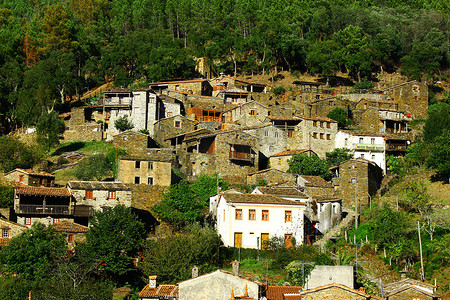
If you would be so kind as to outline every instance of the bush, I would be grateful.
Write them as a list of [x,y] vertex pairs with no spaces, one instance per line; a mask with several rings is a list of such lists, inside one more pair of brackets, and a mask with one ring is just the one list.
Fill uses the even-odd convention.
[[286,90],[284,87],[280,86],[279,87],[275,87],[273,90],[273,93],[276,95],[283,94],[287,91]]
[[351,121],[348,115],[348,111],[342,108],[338,107],[330,111],[327,115],[327,117],[334,120],[338,122],[338,127],[341,128],[347,127],[347,126],[351,124]]
[[372,89],[374,86],[373,82],[369,81],[363,81],[359,82],[354,85],[354,88],[355,90],[360,89],[366,90],[368,89]]
[[115,128],[121,132],[128,130],[130,130],[134,128],[134,126],[130,120],[129,120],[127,115],[124,115],[115,120],[114,124]]

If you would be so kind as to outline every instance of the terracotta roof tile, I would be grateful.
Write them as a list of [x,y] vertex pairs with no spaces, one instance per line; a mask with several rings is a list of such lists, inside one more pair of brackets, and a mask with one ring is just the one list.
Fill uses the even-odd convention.
[[178,286],[174,285],[160,285],[155,288],[150,288],[147,284],[141,291],[139,295],[139,298],[150,297],[178,297]]
[[52,177],[54,178],[55,176],[47,172],[42,171],[38,171],[29,169],[22,169],[18,168],[6,173],[8,174],[15,171],[19,171],[25,173],[29,175],[39,176]]
[[68,189],[64,188],[45,187],[25,186],[21,186],[14,189],[16,194],[25,195],[31,195],[46,196],[65,197],[69,197],[72,195],[71,194]]
[[297,205],[303,205],[305,204],[296,201],[284,199],[273,195],[259,194],[239,194],[231,193],[229,194],[224,194],[223,197],[227,203],[243,203],[266,204],[276,204]]
[[[300,286],[268,286],[266,294],[267,299],[270,300],[283,300],[285,299],[284,294],[291,294],[298,293],[302,291],[302,287]],[[291,299],[298,299],[296,298],[288,298]]]
[[307,181],[305,185],[311,187],[323,187],[332,188],[333,186],[333,185],[325,180],[321,177],[320,176],[306,175],[301,175],[299,176]]
[[271,157],[286,156],[288,156],[303,153],[312,150],[305,149],[302,149],[298,150],[288,150],[284,151],[271,155]]
[[83,233],[89,231],[89,228],[85,226],[78,224],[68,220],[62,220],[52,225],[56,232],[78,233]]

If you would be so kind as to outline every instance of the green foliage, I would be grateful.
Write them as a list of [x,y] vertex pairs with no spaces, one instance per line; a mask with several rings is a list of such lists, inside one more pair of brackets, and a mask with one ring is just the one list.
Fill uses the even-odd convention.
[[314,265],[308,264],[306,264],[302,265],[302,261],[298,261],[294,260],[295,261],[290,262],[285,268],[289,282],[292,285],[303,286],[312,270],[314,269]]
[[280,86],[279,87],[275,87],[273,90],[273,93],[276,95],[284,94],[286,91],[286,89],[284,87]]
[[431,153],[426,162],[427,166],[433,168],[437,170],[439,176],[446,179],[450,178],[450,159],[449,161],[450,153],[450,131],[446,128],[443,133],[439,136],[434,139],[434,143],[431,146]]
[[356,83],[353,88],[356,90],[368,90],[373,88],[374,86],[373,82],[369,81],[362,81],[357,83]]
[[31,168],[39,162],[43,155],[39,148],[35,146],[30,146],[22,142],[18,138],[6,136],[4,137],[0,137],[0,153],[2,154],[0,157],[0,167],[5,173],[15,169],[16,168],[24,168],[26,169]]
[[195,197],[199,199],[199,201],[205,205],[206,208],[209,204],[209,200],[210,196],[217,194],[217,183],[219,186],[219,191],[224,191],[229,189],[228,183],[221,178],[220,178],[218,174],[213,175],[201,174],[197,179],[191,186],[192,191],[195,193]]
[[60,119],[56,111],[50,111],[52,112],[42,114],[39,119],[36,125],[37,139],[38,143],[42,144],[49,153],[51,147],[59,144],[60,135],[64,132],[65,128],[64,121]]
[[158,274],[158,280],[168,283],[181,281],[190,278],[190,270],[194,265],[199,267],[201,273],[206,273],[215,269],[219,264],[219,246],[221,242],[220,238],[215,230],[209,227],[203,227],[198,224],[186,226],[180,234],[155,240],[147,241],[144,247],[144,258],[142,268],[146,275]]
[[12,208],[14,203],[14,188],[11,186],[0,183],[0,207],[3,208]]
[[336,148],[331,152],[327,152],[326,155],[326,159],[328,162],[330,166],[336,166],[343,162],[352,158],[353,158],[353,154],[351,154],[349,149],[345,148]]
[[145,235],[144,225],[131,210],[132,209],[122,205],[118,205],[114,207],[103,207],[102,211],[94,213],[94,217],[91,220],[90,230],[86,234],[86,240],[85,244],[80,245],[79,251],[84,258],[99,263],[98,269],[108,275],[116,277],[121,276],[132,270],[133,264],[133,259],[137,257],[143,239]]
[[26,230],[18,236],[11,239],[8,246],[4,247],[0,253],[0,261],[2,265],[2,271],[8,274],[17,274],[27,279],[46,278],[51,274],[53,267],[66,251],[65,238],[60,234],[55,233],[52,227],[48,228],[44,225],[40,223],[34,223],[31,229]]
[[134,127],[133,123],[129,120],[127,115],[124,115],[115,120],[114,124],[115,128],[121,132],[133,129]]
[[424,141],[428,142],[432,142],[434,139],[442,134],[444,130],[450,128],[450,105],[442,103],[438,109],[432,110],[429,114],[425,124],[423,134],[424,132]]
[[139,132],[146,134],[149,134],[149,131],[146,129],[141,129]]
[[334,120],[338,122],[338,127],[340,128],[344,128],[351,124],[351,120],[348,115],[348,111],[342,108],[337,107],[330,111],[327,115],[327,117]]
[[396,174],[402,176],[405,174],[404,158],[400,157],[394,157],[393,155],[389,155],[386,162],[387,165],[392,174]]
[[317,155],[312,155],[310,158],[307,154],[301,153],[302,154],[297,154],[292,157],[292,159],[288,160],[289,167],[288,171],[295,174],[306,175],[311,175],[320,176],[324,178],[328,176],[330,172],[329,167],[327,160],[320,159]]
[[423,76],[429,77],[433,75],[438,72],[439,67],[441,58],[438,48],[431,45],[427,42],[421,42],[413,45],[413,47],[410,53],[401,59],[402,67],[402,73],[403,73],[412,79],[421,80]]
[[112,166],[111,162],[110,162],[105,154],[99,153],[101,154],[95,154],[90,156],[85,160],[78,164],[74,171],[74,175],[77,179],[86,181],[93,180],[98,180],[100,181],[106,177],[111,170]]
[[406,196],[405,203],[408,208],[416,210],[420,213],[421,217],[422,218],[425,211],[430,209],[430,197],[428,194],[426,184],[424,181],[413,181],[408,183],[405,189],[406,191]]

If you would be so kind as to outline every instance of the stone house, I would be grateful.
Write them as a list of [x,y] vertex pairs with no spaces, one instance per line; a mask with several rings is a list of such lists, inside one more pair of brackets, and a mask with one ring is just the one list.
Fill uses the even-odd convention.
[[162,93],[166,90],[172,90],[190,94],[209,96],[213,95],[212,94],[212,87],[207,79],[195,79],[191,80],[170,81],[162,82],[155,82],[149,84],[149,88],[158,93]]
[[66,238],[66,242],[69,250],[73,250],[78,243],[82,243],[86,241],[85,233],[89,231],[89,227],[78,224],[68,220],[62,220],[52,225],[52,228],[58,233],[64,234]]
[[[112,182],[102,181],[69,181],[67,184],[67,188],[73,196],[73,198],[76,202],[77,207],[82,207],[92,215],[92,210],[101,211],[103,207],[113,207],[120,204],[131,208],[132,196],[131,189],[121,182],[116,181]],[[85,220],[76,223],[87,225],[86,220]]]
[[[376,109],[379,110],[389,110],[398,111],[398,104],[391,99],[387,99],[387,98],[388,97],[384,96],[383,97],[367,98],[364,97],[356,101],[352,101],[352,106],[353,110],[359,111],[364,111],[370,108]],[[381,96],[376,94],[375,96]]]
[[[436,293],[437,289],[436,285],[429,284],[425,282],[420,281],[409,278],[404,278],[400,280],[392,283],[387,284],[383,286],[383,289],[388,299],[405,299],[403,298],[399,298],[397,295],[397,298],[389,298],[389,295],[393,294],[397,291],[402,291],[409,287],[415,287],[429,294],[433,295]],[[429,298],[425,297],[424,299],[435,299],[433,298]],[[421,295],[416,295],[421,299]],[[412,298],[407,298],[410,299]]]
[[7,246],[11,238],[15,237],[19,235],[25,230],[29,227],[1,218],[0,219],[0,226],[2,233],[1,237],[0,238],[0,248],[4,246]]
[[[267,89],[266,85],[259,83],[255,83],[234,77],[226,75],[221,75],[221,76],[212,80],[211,81],[212,84],[218,86],[220,82],[220,84],[225,87],[224,89],[235,87],[241,89],[250,93],[266,93]],[[220,89],[215,89],[218,90]]]
[[216,206],[210,206],[210,213],[217,216],[215,226],[217,231],[221,237],[224,245],[228,247],[261,249],[265,247],[264,242],[274,237],[279,237],[283,239],[287,247],[292,246],[292,239],[295,239],[297,245],[302,244],[304,235],[304,212],[306,205],[304,202],[294,201],[272,195],[262,194],[222,193],[218,198]]
[[157,285],[156,280],[158,276],[149,276],[149,283],[143,288],[139,294],[139,300],[173,300],[178,299],[178,295],[179,289],[177,285]]
[[333,96],[335,97],[330,97],[319,99],[309,102],[305,106],[305,111],[302,112],[303,115],[312,116],[316,116],[327,117],[329,112],[336,108],[341,108],[347,110],[351,109],[351,103],[349,100],[342,97],[337,97]]
[[289,167],[288,161],[295,155],[304,153],[310,157],[313,155],[317,155],[314,151],[306,149],[303,149],[299,150],[290,150],[282,151],[278,153],[271,155],[269,159],[269,164],[271,168],[277,169],[283,171],[288,171]]
[[409,115],[402,112],[395,110],[389,110],[385,109],[383,110],[369,107],[368,109],[361,111],[354,111],[354,117],[355,125],[359,126],[364,130],[375,133],[409,133],[408,123],[412,118],[407,116]]
[[236,295],[243,295],[247,292],[248,296],[255,299],[261,299],[261,297],[265,296],[265,286],[261,283],[253,281],[247,278],[241,277],[236,274],[221,270],[217,270],[217,271],[186,280],[178,283],[179,291],[179,300],[190,300],[194,299],[201,300],[229,300],[232,294],[232,290]]
[[195,106],[197,107],[192,107],[188,108],[188,110],[187,115],[192,119],[199,122],[213,122],[222,123],[223,121],[222,111],[217,109],[211,109]]
[[386,299],[391,300],[415,299],[426,300],[438,300],[442,298],[437,294],[434,294],[420,288],[420,287],[413,285],[410,286],[405,286],[403,287],[386,294]]
[[69,190],[64,188],[33,186],[19,186],[14,189],[14,211],[17,216],[17,223],[29,227],[35,222],[39,222],[48,225],[64,220],[73,220],[77,217],[90,217],[89,212],[85,212],[82,208],[77,207]]
[[171,183],[171,161],[164,161],[149,157],[144,157],[128,156],[119,158],[118,175],[118,180],[126,184],[143,184],[150,185],[169,186]]
[[163,145],[168,147],[170,143],[166,141],[167,138],[175,136],[185,132],[189,132],[197,129],[198,121],[190,119],[184,116],[180,115],[175,115],[175,116],[164,118],[156,121],[154,125],[155,129],[155,140],[157,140],[160,145]]
[[258,161],[258,138],[239,130],[209,132],[205,129],[195,131],[171,138],[171,145],[177,149],[182,169],[189,177],[194,178],[201,174],[207,174],[211,175],[219,172],[221,177],[232,183],[245,182],[246,178],[246,174],[257,171]]
[[414,80],[401,84],[391,87],[382,91],[382,93],[392,100],[398,104],[398,109],[407,113],[410,113],[413,119],[426,118],[428,109],[428,86],[424,83]]
[[355,300],[361,300],[384,299],[377,296],[367,294],[364,290],[356,290],[341,284],[332,283],[326,285],[320,286],[312,289],[304,290],[297,294],[301,298],[285,298],[288,299],[317,300],[330,299]]
[[217,96],[223,99],[223,103],[226,104],[241,105],[247,102],[249,93],[246,91],[239,88],[233,87],[234,88],[230,88],[223,90],[220,91]]
[[95,109],[88,107],[73,107],[67,115],[61,114],[60,117],[68,117],[68,120],[65,121],[66,130],[64,131],[63,136],[64,142],[73,142],[77,141],[88,142],[93,140],[100,141],[103,137],[102,124],[97,123],[93,115]]
[[41,186],[50,187],[54,186],[55,176],[49,173],[42,171],[37,171],[29,169],[23,169],[17,168],[5,174],[4,175],[4,179],[9,182],[18,183],[29,186]]
[[282,183],[289,182],[295,182],[295,175],[273,168],[268,168],[270,169],[266,169],[248,174],[247,177],[247,185],[254,185],[259,184],[263,182],[270,186]]
[[319,176],[307,175],[298,175],[297,180],[298,187],[300,188],[309,196],[329,197],[334,195],[334,186]]
[[125,131],[113,136],[113,146],[119,148],[125,149],[128,155],[143,155],[147,153],[147,148],[157,148],[156,142],[147,134],[136,131],[130,130]]
[[257,126],[261,125],[265,123],[268,116],[269,111],[268,107],[259,103],[255,101],[252,101],[241,104],[238,106],[223,112],[224,122],[227,123],[234,123],[238,124],[242,126]]
[[376,194],[377,190],[380,188],[383,176],[383,172],[381,168],[374,163],[365,159],[359,158],[354,158],[341,163],[338,167],[333,169],[333,182],[337,188],[336,192],[336,196],[343,198],[343,205],[347,207],[355,206],[355,201],[357,201],[358,205],[368,205],[372,195]]

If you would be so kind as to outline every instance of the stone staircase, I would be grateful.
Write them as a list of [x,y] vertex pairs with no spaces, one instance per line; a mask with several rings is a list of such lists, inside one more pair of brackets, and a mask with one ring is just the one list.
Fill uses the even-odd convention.
[[318,246],[319,246],[323,251],[326,244],[329,240],[335,239],[341,236],[342,230],[343,228],[348,229],[350,229],[354,221],[355,216],[355,212],[353,210],[349,209],[343,209],[343,214],[345,214],[345,216],[338,225],[335,226],[323,235],[323,237],[314,244]]

